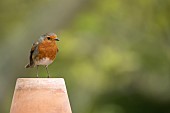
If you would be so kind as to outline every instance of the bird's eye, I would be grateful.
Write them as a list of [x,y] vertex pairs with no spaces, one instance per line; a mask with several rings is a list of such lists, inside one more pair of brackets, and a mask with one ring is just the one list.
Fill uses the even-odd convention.
[[50,40],[50,37],[47,37],[48,40]]

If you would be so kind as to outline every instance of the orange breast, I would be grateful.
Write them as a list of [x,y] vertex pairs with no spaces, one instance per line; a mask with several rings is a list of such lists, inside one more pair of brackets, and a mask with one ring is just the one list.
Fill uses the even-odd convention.
[[38,49],[39,53],[37,57],[39,58],[37,59],[41,59],[47,57],[51,60],[54,60],[56,56],[57,51],[58,49],[55,41],[49,42],[43,41],[40,45],[39,43]]

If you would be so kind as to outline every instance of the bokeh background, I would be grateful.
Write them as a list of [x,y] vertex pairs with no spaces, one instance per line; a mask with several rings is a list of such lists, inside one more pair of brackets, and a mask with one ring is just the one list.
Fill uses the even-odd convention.
[[[36,69],[24,69],[24,67],[27,63],[30,49],[33,42],[37,40],[41,34],[48,32],[53,32],[59,35],[61,41],[58,44],[60,50],[54,63],[48,67],[52,77],[62,77],[65,79],[73,113],[170,113],[170,0],[1,0],[0,7],[0,92],[0,113],[9,113],[11,103],[16,80],[19,77],[36,77]],[[47,77],[44,67],[40,67],[40,77]]]

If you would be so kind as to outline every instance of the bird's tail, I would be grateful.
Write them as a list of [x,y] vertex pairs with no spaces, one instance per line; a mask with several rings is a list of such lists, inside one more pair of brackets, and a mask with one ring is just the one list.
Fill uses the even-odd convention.
[[25,67],[26,68],[31,68],[35,66],[33,65],[27,64]]

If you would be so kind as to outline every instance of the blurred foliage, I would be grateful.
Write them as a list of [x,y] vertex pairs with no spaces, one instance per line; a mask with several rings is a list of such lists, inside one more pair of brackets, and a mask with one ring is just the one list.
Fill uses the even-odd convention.
[[[10,106],[16,79],[19,77],[35,77],[35,69],[24,69],[24,65],[27,64],[29,52],[32,42],[38,39],[41,34],[48,32],[53,32],[57,33],[61,40],[58,44],[60,51],[55,62],[51,65],[49,67],[50,72],[53,77],[64,77],[66,82],[73,113],[170,113],[170,53],[170,13],[170,0],[92,0],[64,0],[60,1],[50,0],[35,0],[26,1],[20,0],[16,1],[8,0],[2,0],[0,6],[0,34],[1,32],[0,44],[0,113],[9,113]],[[40,67],[40,76],[45,77],[47,76],[43,67]]]

